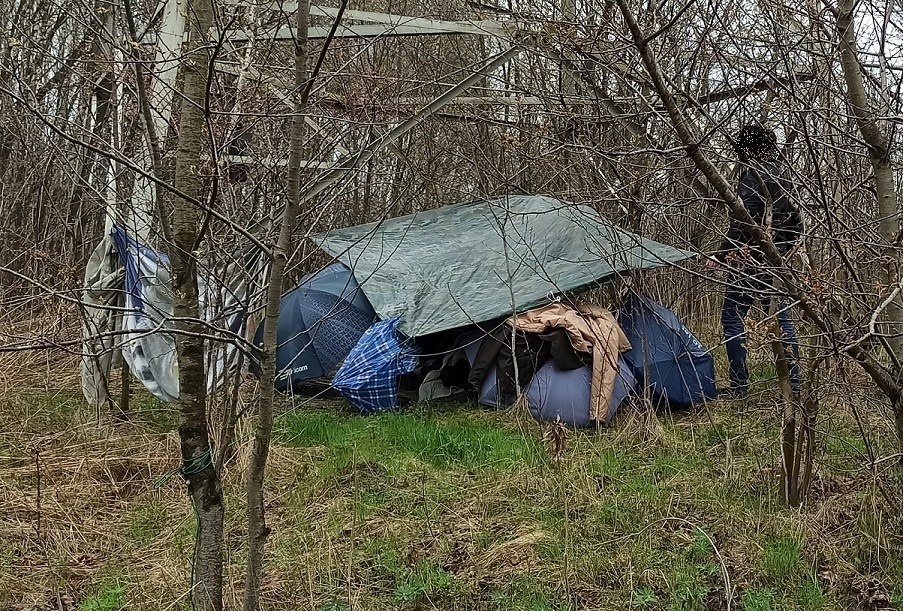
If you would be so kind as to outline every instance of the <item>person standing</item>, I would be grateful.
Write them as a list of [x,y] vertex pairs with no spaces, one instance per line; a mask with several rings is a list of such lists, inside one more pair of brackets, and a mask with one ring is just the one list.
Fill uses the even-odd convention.
[[[719,395],[737,398],[747,397],[749,390],[749,375],[747,367],[746,333],[744,319],[753,304],[760,300],[766,303],[772,298],[777,298],[777,318],[782,334],[782,341],[787,351],[791,389],[796,396],[800,391],[799,346],[795,328],[790,318],[786,298],[775,286],[775,279],[747,223],[731,216],[727,234],[720,248],[705,264],[710,270],[724,264],[729,271],[721,315],[729,364],[730,387]],[[781,255],[785,256],[794,246],[802,231],[801,217],[792,199],[792,187],[783,174],[775,133],[758,125],[745,125],[739,132],[736,149],[741,166],[738,195],[755,223],[770,235]]]

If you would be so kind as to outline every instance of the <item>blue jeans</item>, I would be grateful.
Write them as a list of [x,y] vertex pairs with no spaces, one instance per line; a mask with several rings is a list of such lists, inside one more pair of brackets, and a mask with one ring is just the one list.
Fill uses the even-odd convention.
[[775,290],[771,276],[768,272],[747,270],[747,273],[737,274],[731,281],[725,294],[721,316],[721,320],[725,335],[731,387],[743,391],[748,390],[749,376],[747,365],[746,332],[743,320],[756,300],[762,300],[765,305],[775,295],[778,300],[777,307],[778,311],[777,319],[782,332],[782,341],[789,357],[788,362],[792,392],[798,393],[800,389],[799,346],[796,331],[786,308],[786,299]]

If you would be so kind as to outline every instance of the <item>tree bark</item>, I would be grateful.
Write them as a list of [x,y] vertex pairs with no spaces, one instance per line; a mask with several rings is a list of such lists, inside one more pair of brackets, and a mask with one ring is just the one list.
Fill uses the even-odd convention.
[[[877,198],[879,230],[885,249],[883,277],[887,290],[892,292],[900,277],[900,260],[899,245],[895,244],[899,236],[901,212],[896,192],[890,144],[870,106],[859,62],[859,55],[854,28],[854,11],[857,3],[852,0],[838,0],[836,22],[842,68],[847,91],[847,98],[866,146],[873,171]],[[897,369],[897,383],[903,383],[903,292],[891,301],[886,308],[887,339],[884,345]],[[893,402],[898,449],[903,454],[903,398],[899,397]]]
[[271,266],[265,308],[258,415],[246,489],[247,499],[249,551],[243,602],[243,611],[256,611],[260,608],[259,599],[265,541],[271,531],[266,523],[264,507],[264,479],[273,426],[274,385],[276,372],[277,326],[285,267],[292,250],[292,235],[300,207],[302,150],[305,126],[303,113],[306,107],[308,72],[307,36],[309,17],[309,0],[303,0],[298,4],[294,59],[294,82],[297,99],[291,124],[288,172],[287,206],[284,212]]
[[206,385],[202,315],[200,310],[195,247],[199,240],[200,212],[188,199],[201,200],[201,156],[205,133],[204,104],[208,79],[209,53],[206,40],[214,19],[211,0],[194,0],[187,3],[188,21],[188,40],[184,62],[181,67],[183,99],[175,158],[174,186],[186,197],[175,198],[171,219],[172,243],[169,247],[171,269],[179,374],[180,441],[183,464],[182,472],[187,481],[189,494],[197,519],[197,532],[192,567],[191,599],[193,608],[202,611],[222,611],[223,525],[224,513],[221,484],[213,463],[208,428]]
[[130,369],[127,362],[123,358],[120,370],[121,387],[120,385],[120,398],[113,414],[114,421],[122,422],[130,420]]

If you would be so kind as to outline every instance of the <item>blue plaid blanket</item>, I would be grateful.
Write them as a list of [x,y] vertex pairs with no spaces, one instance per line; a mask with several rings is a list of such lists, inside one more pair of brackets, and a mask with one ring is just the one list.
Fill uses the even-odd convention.
[[413,343],[408,340],[400,340],[398,331],[399,317],[373,323],[363,335],[352,350],[334,377],[332,384],[350,403],[366,414],[376,413],[393,409],[397,404],[398,379],[400,375],[413,371],[417,364],[417,358]]

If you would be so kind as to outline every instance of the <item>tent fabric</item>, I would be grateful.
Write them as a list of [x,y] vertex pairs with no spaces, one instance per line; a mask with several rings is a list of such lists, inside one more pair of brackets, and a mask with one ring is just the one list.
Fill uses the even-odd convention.
[[399,320],[395,318],[376,322],[364,333],[333,378],[332,385],[353,405],[366,415],[394,409],[397,405],[399,376],[413,371],[417,364],[417,357],[413,342],[400,340],[398,332]]
[[650,389],[656,400],[676,406],[688,406],[708,398],[716,397],[714,358],[686,326],[682,323],[674,312],[644,296],[633,294],[625,301],[617,319],[634,349],[623,355],[638,380]]
[[[497,366],[486,367],[482,380],[476,380],[471,376],[470,381],[478,391],[478,402],[489,407],[498,408],[504,407],[504,403],[498,384]],[[485,342],[498,342],[492,335],[479,332],[473,332],[467,336],[468,340],[465,344],[464,349],[469,363],[473,366]]]
[[614,380],[611,399],[606,414],[598,420],[592,417],[590,411],[591,400],[592,372],[588,366],[570,370],[561,369],[554,360],[550,360],[537,371],[527,390],[527,403],[530,413],[536,420],[548,422],[558,422],[578,428],[591,428],[600,423],[608,423],[626,398],[632,393],[636,385],[636,379],[627,363],[621,357]]
[[[376,319],[376,314],[348,268],[340,263],[336,263],[316,273],[308,275],[292,290],[282,297],[277,325],[276,380],[274,385],[277,391],[288,391],[303,381],[328,376],[334,373]],[[263,326],[262,321],[255,332],[254,346],[262,346]],[[251,372],[260,375],[259,363],[252,363]]]
[[[122,227],[113,226],[111,238],[124,272],[124,291],[111,287],[112,293],[124,294],[124,312],[122,318],[122,329],[126,333],[121,352],[131,371],[153,395],[164,401],[175,402],[179,395],[178,368],[175,343],[171,322],[173,309],[168,257],[130,237]],[[200,298],[199,305],[204,318],[213,329],[218,329],[226,333],[240,334],[244,326],[247,285],[241,277],[227,285],[211,275],[198,277]],[[237,361],[238,351],[234,342],[209,342],[204,355],[207,361],[207,387],[212,390],[219,386]]]
[[548,301],[550,295],[583,289],[625,271],[649,268],[680,262],[696,255],[633,234],[608,223],[592,208],[537,196],[513,196],[451,205],[379,222],[314,235],[318,246],[351,268],[380,318],[401,317],[400,330],[410,337],[461,327],[533,308]]
[[534,333],[541,333],[554,328],[560,328],[566,331],[575,350],[592,353],[592,398],[590,410],[593,420],[603,420],[607,416],[617,375],[619,354],[632,347],[610,311],[588,303],[581,303],[575,308],[560,302],[555,302],[532,310],[518,314],[508,319],[508,323],[522,330]]
[[317,272],[304,276],[298,285],[297,289],[314,290],[338,296],[360,310],[371,312],[373,308],[366,296],[355,279],[350,269],[341,263],[334,263]]
[[119,330],[122,319],[113,308],[120,304],[122,292],[116,288],[122,286],[123,273],[111,236],[106,236],[93,251],[87,263],[85,273],[85,288],[82,294],[85,311],[83,323],[83,353],[81,363],[82,390],[87,402],[94,407],[109,405],[112,399],[109,393],[109,379],[111,371],[122,354],[114,348],[120,338],[115,335]]

